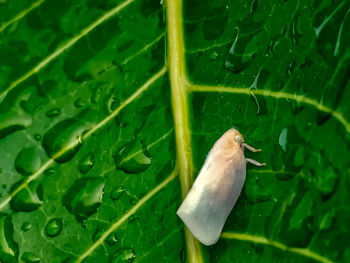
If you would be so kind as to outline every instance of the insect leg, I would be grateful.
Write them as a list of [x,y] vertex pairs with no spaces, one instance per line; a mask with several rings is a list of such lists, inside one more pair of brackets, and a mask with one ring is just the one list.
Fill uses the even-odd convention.
[[260,163],[257,161],[249,158],[245,158],[246,162],[250,163],[257,166],[266,166],[266,163]]
[[242,145],[249,150],[253,152],[259,152],[263,150],[260,149],[256,149],[253,147],[245,143],[242,144]]

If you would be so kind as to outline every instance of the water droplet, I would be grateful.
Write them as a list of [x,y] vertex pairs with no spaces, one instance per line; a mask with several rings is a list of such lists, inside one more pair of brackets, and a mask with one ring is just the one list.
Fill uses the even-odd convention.
[[111,246],[112,246],[117,243],[117,237],[116,233],[113,233],[111,234],[107,237],[106,242]]
[[59,108],[55,108],[53,109],[52,109],[46,112],[46,116],[51,118],[59,115],[60,114],[60,110]]
[[234,38],[235,38],[233,44],[232,44],[230,49],[229,52],[231,55],[235,55],[235,51],[238,40],[239,34],[239,27],[235,27],[234,34],[235,35]]
[[80,172],[84,174],[88,172],[94,165],[95,161],[94,154],[91,152],[90,152],[82,158],[80,162],[79,167]]
[[33,147],[28,147],[30,148],[25,148],[20,151],[15,160],[15,167],[18,172],[25,175],[29,175],[35,173],[41,166],[41,159],[37,148]]
[[233,67],[234,66],[230,61],[226,60],[224,65],[225,67],[225,68],[229,69]]
[[3,102],[6,97],[8,93],[6,90],[5,92],[1,92],[2,94],[0,96],[0,104]]
[[127,262],[129,263],[134,261],[135,257],[135,253],[133,249],[131,248],[124,248],[118,251],[114,254],[112,262],[114,263]]
[[284,128],[281,132],[279,138],[279,144],[283,150],[284,151],[286,152],[287,142],[287,138],[288,128]]
[[81,119],[86,115],[87,111],[83,111],[74,118],[68,119],[60,122],[53,126],[49,131],[45,133],[43,140],[43,147],[48,155],[53,158],[59,163],[65,162],[71,159],[76,153],[79,149],[81,145],[78,139],[81,135],[91,127],[91,124]]
[[[18,262],[17,255],[18,257],[18,244],[15,242],[14,237],[14,229],[12,221],[10,216],[1,213],[0,218],[0,261],[5,263],[10,262]],[[6,261],[2,261],[5,260],[6,258]]]
[[24,252],[21,258],[25,263],[36,263],[40,262],[40,257],[39,257],[36,255],[30,252]]
[[321,214],[315,218],[317,219],[315,220],[318,225],[317,227],[321,230],[328,230],[331,226],[333,222],[334,216],[334,210],[330,210],[326,212],[324,213],[326,214]]
[[70,187],[63,197],[62,201],[67,210],[71,213],[76,216],[77,220],[81,222],[88,217],[95,213],[98,209],[102,200],[103,195],[103,191],[105,183],[103,178],[91,178],[87,177],[76,180],[74,184]]
[[140,173],[146,170],[151,164],[151,158],[149,153],[144,145],[139,141],[130,142],[123,146],[114,156],[117,167],[125,173],[134,174]]
[[51,237],[55,237],[56,236],[61,232],[63,224],[62,225],[62,220],[58,218],[54,218],[49,221],[46,226],[45,229],[46,234]]
[[298,46],[299,40],[302,35],[300,32],[298,25],[299,15],[300,14],[296,13],[295,18],[294,16],[292,27],[290,27],[290,34],[292,38],[294,44]]
[[235,55],[235,56],[230,55],[230,57],[226,60],[224,65],[226,69],[227,69],[234,73],[235,74],[241,73],[244,70],[250,65],[253,60],[255,56],[255,53],[248,57]]
[[103,92],[102,88],[98,88],[94,90],[91,98],[91,102],[94,103],[98,102],[101,98],[102,94],[102,90]]
[[86,228],[87,224],[87,220],[85,219],[81,221],[81,224],[83,228]]
[[237,26],[235,29],[235,38],[233,43],[229,51],[229,55],[224,65],[226,69],[228,69],[234,73],[235,74],[241,73],[241,72],[249,66],[255,57],[255,53],[251,52],[248,52],[244,53],[244,50],[251,38],[247,36],[242,36],[244,37],[239,38],[239,29]]
[[[15,195],[13,197],[10,202],[10,206],[13,211],[18,212],[20,211],[27,212],[33,211],[40,207],[43,203],[41,199],[40,199],[42,187],[38,186],[36,182],[32,180],[32,182],[28,184],[28,186],[22,189]],[[11,188],[11,193],[16,190],[17,190],[19,186],[23,184],[22,180],[13,185]]]
[[320,191],[325,195],[330,195],[335,189],[336,184],[339,174],[334,170],[332,166],[329,166],[325,169],[321,171],[323,172],[317,172],[316,174],[317,182],[317,186]]
[[114,189],[111,193],[111,199],[115,201],[116,200],[118,200],[125,191],[125,188],[124,187],[120,187],[116,189]]
[[212,51],[210,54],[210,59],[212,60],[216,60],[218,56],[218,55],[217,51]]
[[26,232],[30,230],[32,226],[33,225],[29,222],[24,222],[21,227],[22,231]]
[[84,101],[80,98],[79,98],[75,100],[74,105],[75,107],[80,108],[84,106],[85,106],[85,105]]
[[296,115],[301,112],[304,108],[304,105],[302,103],[294,101],[292,101],[290,105],[291,105],[291,110],[294,115]]
[[7,136],[19,130],[25,129],[25,128],[29,127],[32,123],[32,119],[30,115],[26,114],[19,114],[18,112],[14,112],[13,110],[6,112],[2,113],[3,109],[1,109],[0,112],[1,112],[0,117],[0,138],[6,137]]
[[37,133],[35,134],[34,135],[35,140],[40,141],[41,139],[41,135]]
[[47,176],[51,175],[55,173],[55,169],[54,168],[50,168],[46,170],[45,171],[45,175],[47,175]]
[[116,102],[117,102],[115,95],[113,95],[107,100],[106,105],[106,107],[108,112],[111,113],[115,110],[116,106]]

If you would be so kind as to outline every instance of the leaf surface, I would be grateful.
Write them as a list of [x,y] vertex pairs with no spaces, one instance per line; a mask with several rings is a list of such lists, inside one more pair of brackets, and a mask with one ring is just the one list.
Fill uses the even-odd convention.
[[[34,1],[0,1],[0,140],[0,262],[7,262],[301,262],[350,262],[350,218],[349,193],[350,73],[350,7],[348,1],[224,1],[168,1],[164,3],[149,0],[71,1],[42,0]],[[247,143],[264,150],[259,154],[246,152],[246,156],[268,164],[264,169],[247,166],[247,179],[241,195],[226,223],[220,241],[211,247],[201,246],[176,215],[176,211],[202,165],[210,148],[225,131],[234,126],[243,134]]]

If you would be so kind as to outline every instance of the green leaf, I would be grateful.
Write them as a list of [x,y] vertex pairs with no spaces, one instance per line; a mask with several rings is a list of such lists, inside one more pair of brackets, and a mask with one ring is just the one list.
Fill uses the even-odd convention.
[[[350,262],[350,163],[349,159],[350,139],[350,47],[350,6],[348,1],[269,0],[233,1],[168,0],[164,2],[148,0],[73,1],[41,0],[0,0],[0,262],[191,262]],[[240,197],[228,219],[219,242],[211,247],[202,246],[184,226],[176,212],[215,141],[230,127],[236,127],[251,145],[263,149],[261,153],[245,153],[247,157],[268,163],[265,168],[255,168],[248,164],[246,182]]]

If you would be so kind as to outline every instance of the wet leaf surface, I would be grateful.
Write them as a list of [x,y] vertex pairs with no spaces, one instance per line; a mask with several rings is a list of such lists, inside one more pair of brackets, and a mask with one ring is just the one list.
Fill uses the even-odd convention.
[[[350,172],[349,168],[350,100],[350,6],[348,1],[261,0],[243,1],[191,1],[112,0],[108,1],[0,0],[0,262],[7,262],[198,262],[350,262]],[[236,127],[251,145],[264,150],[260,153],[245,153],[249,157],[268,164],[265,168],[247,167],[247,180],[240,198],[226,222],[222,236],[218,243],[210,247],[201,246],[190,236],[185,234],[183,223],[176,215],[176,211],[214,142],[230,127]]]

